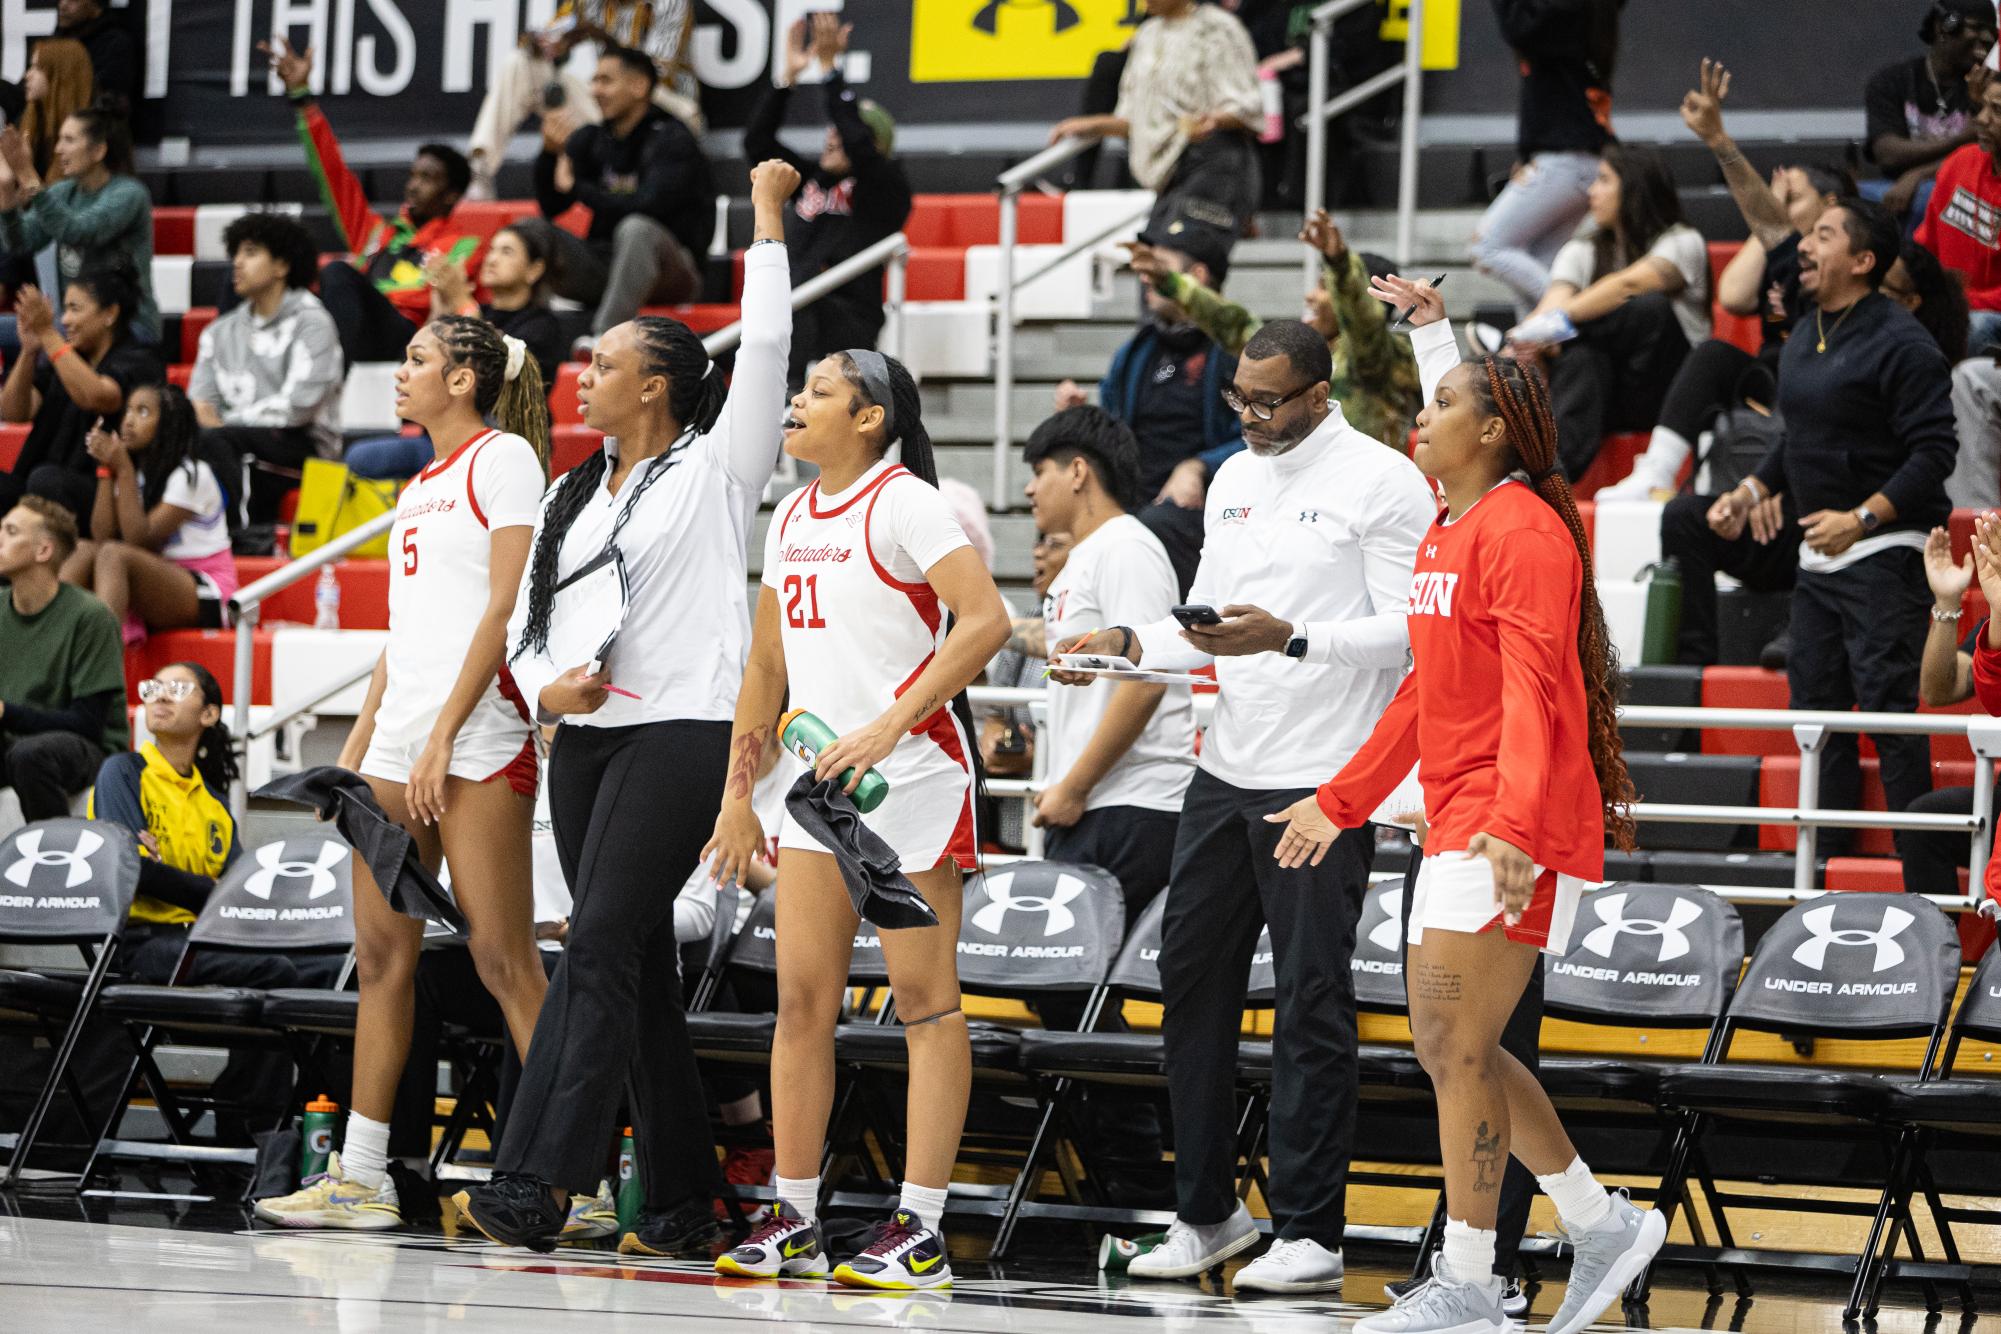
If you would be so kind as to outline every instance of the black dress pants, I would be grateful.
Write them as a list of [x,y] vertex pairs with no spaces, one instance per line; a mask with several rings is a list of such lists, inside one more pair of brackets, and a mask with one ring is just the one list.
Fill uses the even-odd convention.
[[101,743],[68,731],[50,731],[0,737],[0,763],[4,768],[0,784],[14,789],[26,823],[69,816],[71,799],[91,786],[105,755]]
[[[1504,1280],[1513,1280],[1519,1271],[1520,1248],[1538,1185],[1532,1173],[1517,1158],[1509,1156],[1498,1199],[1494,1273]],[[1501,1034],[1501,1049],[1521,1062],[1532,1073],[1539,1071],[1539,1045],[1544,996],[1544,961],[1539,959]],[[1422,854],[1415,849],[1405,875],[1405,891],[1400,909],[1406,984],[1410,973],[1407,967],[1409,924]],[[1420,1264],[1428,1271],[1431,1257],[1421,1257]]]
[[[1788,659],[1791,708],[1903,713],[1917,712],[1919,667],[1931,600],[1920,551],[1904,546],[1880,551],[1832,574],[1800,572],[1792,601],[1792,644]],[[1932,790],[1929,737],[1870,734],[1881,761],[1881,775],[1889,810],[1901,811]],[[1825,809],[1856,809],[1860,802],[1859,738],[1854,734],[1828,733],[1822,750],[1820,804]],[[1852,831],[1831,828],[1821,831],[1820,852],[1838,856],[1853,843]]]
[[1610,314],[1579,326],[1577,339],[1563,345],[1552,363],[1549,380],[1558,433],[1559,462],[1567,478],[1574,483],[1593,461],[1607,432],[1648,430],[1659,421],[1664,395],[1690,350],[1669,298],[1656,292],[1628,300]]
[[1354,1136],[1357,1089],[1357,1033],[1351,966],[1360,903],[1374,855],[1372,839],[1339,838],[1319,866],[1282,870],[1273,856],[1283,827],[1263,819],[1311,793],[1311,789],[1244,790],[1198,770],[1187,792],[1179,826],[1160,959],[1164,1007],[1163,1031],[1174,1131],[1178,1217],[1194,1226],[1221,1223],[1234,1209],[1235,1087],[1240,1022],[1252,958],[1262,927],[1270,925],[1276,977],[1269,1199],[1275,1239],[1312,1239],[1332,1251],[1341,1247],[1345,1225],[1345,1190]]
[[[1923,831],[1898,831],[1895,836],[1906,892],[1949,895],[1961,893],[1957,871],[1969,867],[1971,851],[1967,834]],[[1968,815],[1973,812],[1973,788],[1957,786],[1932,790],[1911,802],[1908,808],[1913,813]]]
[[10,510],[26,495],[36,495],[59,503],[76,515],[80,528],[88,527],[94,503],[96,483],[93,467],[86,456],[83,469],[45,463],[24,472],[0,472],[0,513]]
[[713,1197],[720,1181],[706,1099],[687,1033],[672,912],[673,899],[698,864],[700,851],[713,830],[726,778],[728,722],[667,721],[617,728],[561,726],[552,747],[549,795],[558,854],[574,896],[566,947],[548,989],[496,1163],[497,1170],[528,1174],[572,1191],[597,1188],[624,1094],[632,1112],[638,1170],[650,1211]]
[[[304,460],[317,456],[317,443],[311,431],[304,427],[226,426],[205,430],[204,441],[218,445],[240,463],[247,460],[250,465],[250,484],[246,510],[249,524],[268,524],[276,522],[283,496],[300,485]],[[239,486],[237,477],[222,479],[233,494]]]
[[1789,497],[1782,499],[1783,526],[1780,536],[1768,543],[1758,543],[1748,529],[1735,539],[1723,539],[1708,526],[1707,515],[1717,496],[1681,495],[1665,505],[1661,521],[1662,556],[1675,560],[1680,574],[1682,603],[1677,645],[1677,662],[1683,665],[1714,665],[1719,655],[1718,612],[1715,577],[1720,570],[1756,592],[1774,592],[1794,588],[1798,565],[1797,515]]
[[335,323],[347,365],[367,361],[402,361],[408,342],[419,329],[382,293],[365,273],[342,259],[323,266],[320,272],[320,299]]
[[879,298],[873,302],[848,300],[844,290],[818,302],[795,311],[788,371],[788,391],[798,393],[812,364],[832,353],[857,348],[874,349],[885,322],[885,311]]

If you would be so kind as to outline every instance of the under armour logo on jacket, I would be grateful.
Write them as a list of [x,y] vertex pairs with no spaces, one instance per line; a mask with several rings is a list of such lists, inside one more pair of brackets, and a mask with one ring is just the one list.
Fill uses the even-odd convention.
[[1892,969],[1904,962],[1907,953],[1896,939],[1917,919],[1909,911],[1893,906],[1885,907],[1880,928],[1874,931],[1858,928],[1835,929],[1833,923],[1837,910],[1837,905],[1830,904],[1803,912],[1801,919],[1813,938],[1798,945],[1792,956],[1797,962],[1816,971],[1824,969],[1828,946],[1837,944],[1847,946],[1873,946],[1875,953],[1872,971],[1878,973]]
[[62,866],[66,868],[65,889],[75,889],[89,882],[93,873],[87,859],[105,845],[102,836],[88,830],[79,831],[76,848],[68,850],[41,848],[44,830],[28,829],[15,843],[21,855],[5,872],[5,878],[16,886],[27,888],[35,866]]
[[1370,943],[1386,953],[1395,954],[1400,951],[1403,938],[1401,915],[1405,891],[1401,886],[1384,891],[1379,902],[1386,915],[1385,919],[1368,932],[1367,938]]
[[978,909],[971,918],[974,925],[991,936],[1000,934],[1006,914],[1012,910],[1044,912],[1048,918],[1043,933],[1045,937],[1063,934],[1076,924],[1075,914],[1066,905],[1086,892],[1086,883],[1072,875],[1059,875],[1051,895],[1014,897],[1011,893],[1013,874],[986,878],[982,886],[990,902]]
[[1666,921],[1625,917],[1624,910],[1630,896],[1624,893],[1604,894],[1589,895],[1588,901],[1603,924],[1591,930],[1582,940],[1583,948],[1606,959],[1612,959],[1618,936],[1625,934],[1657,936],[1661,943],[1657,962],[1663,964],[1688,954],[1693,948],[1684,928],[1700,919],[1703,910],[1695,903],[1682,897],[1672,900]]
[[255,850],[254,857],[262,868],[249,876],[244,883],[245,892],[264,900],[269,900],[279,878],[309,878],[308,899],[316,899],[337,889],[339,883],[330,871],[348,855],[346,848],[331,842],[324,842],[320,846],[313,861],[286,860],[281,843],[264,844]]

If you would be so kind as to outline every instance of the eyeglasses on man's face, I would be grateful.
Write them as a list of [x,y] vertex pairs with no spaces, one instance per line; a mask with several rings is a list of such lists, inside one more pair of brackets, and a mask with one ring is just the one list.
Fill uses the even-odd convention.
[[179,679],[155,679],[142,681],[137,688],[140,701],[147,703],[162,701],[179,702],[191,696],[197,689],[195,682]]
[[1313,389],[1313,384],[1304,385],[1274,400],[1264,401],[1248,397],[1234,384],[1223,386],[1220,392],[1223,400],[1230,409],[1240,415],[1248,410],[1258,421],[1270,422],[1279,408]]

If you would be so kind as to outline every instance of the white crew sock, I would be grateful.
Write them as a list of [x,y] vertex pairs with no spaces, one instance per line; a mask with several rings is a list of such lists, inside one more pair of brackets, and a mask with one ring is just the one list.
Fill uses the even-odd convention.
[[1496,1230],[1475,1228],[1466,1222],[1448,1217],[1440,1256],[1437,1266],[1440,1276],[1450,1283],[1498,1287],[1501,1281],[1494,1271],[1496,1248]]
[[350,1111],[341,1155],[343,1180],[370,1190],[379,1189],[383,1182],[387,1168],[390,1125]]
[[937,1189],[923,1187],[906,1181],[901,1188],[900,1208],[917,1216],[926,1228],[936,1232],[939,1228],[948,1194],[949,1188]]
[[808,1223],[818,1224],[818,1198],[821,1187],[821,1178],[817,1176],[811,1178],[793,1179],[778,1175],[773,1178],[774,1191],[778,1199],[788,1205],[797,1215]]
[[1681,467],[1693,453],[1691,443],[1676,431],[1663,425],[1657,425],[1652,432],[1648,448],[1636,465],[1635,473],[1644,468],[1656,489],[1675,490]]
[[1612,1212],[1610,1194],[1595,1178],[1579,1156],[1561,1173],[1537,1177],[1538,1183],[1555,1205],[1566,1230],[1573,1232],[1592,1230],[1604,1224]]

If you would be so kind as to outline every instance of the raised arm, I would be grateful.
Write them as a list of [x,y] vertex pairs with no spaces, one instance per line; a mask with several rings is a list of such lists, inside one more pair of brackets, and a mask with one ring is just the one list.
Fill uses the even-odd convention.
[[1338,621],[1307,623],[1305,662],[1363,669],[1406,667],[1409,661],[1408,598],[1418,546],[1438,514],[1432,492],[1414,466],[1398,458],[1374,489],[1368,511],[1372,519],[1359,538],[1363,569],[1372,609],[1369,615]]
[[313,170],[329,213],[339,226],[349,253],[360,257],[376,249],[389,225],[369,207],[366,189],[345,162],[338,139],[313,97],[310,84],[313,51],[295,53],[286,38],[280,37],[259,47],[270,59],[296,109],[296,127],[307,162]]
[[784,241],[783,207],[800,181],[800,173],[781,160],[767,160],[753,168],[754,239],[745,256],[744,290],[741,304],[743,335],[724,412],[725,440],[723,464],[732,482],[750,493],[761,493],[775,466],[782,441],[779,425],[783,410],[792,327],[789,257]]
[[1731,75],[1721,62],[1703,58],[1697,87],[1685,94],[1680,110],[1683,121],[1714,155],[1753,238],[1769,250],[1794,230],[1785,206],[1768,183],[1747,160],[1724,129],[1721,107],[1729,92]]

